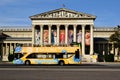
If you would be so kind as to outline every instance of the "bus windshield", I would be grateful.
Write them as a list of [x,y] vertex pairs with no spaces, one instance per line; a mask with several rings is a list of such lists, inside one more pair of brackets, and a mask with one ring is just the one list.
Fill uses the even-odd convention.
[[24,56],[26,54],[24,53],[14,53],[14,59],[18,59]]

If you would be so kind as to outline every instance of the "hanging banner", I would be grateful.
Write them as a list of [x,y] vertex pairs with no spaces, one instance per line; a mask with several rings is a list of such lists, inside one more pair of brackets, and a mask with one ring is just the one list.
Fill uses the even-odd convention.
[[73,32],[75,31],[71,30],[68,30],[68,42],[70,45],[73,41]]
[[60,30],[60,44],[65,44],[65,30]]
[[51,35],[51,43],[53,44],[57,44],[57,31],[56,30],[52,30]]
[[44,44],[48,44],[48,36],[49,38],[48,30],[44,30],[43,33],[43,40]]
[[37,30],[36,28],[35,33],[35,44],[38,44],[36,45],[40,44],[40,30]]
[[90,32],[86,32],[85,35],[85,44],[88,46],[90,46]]
[[82,31],[80,29],[77,33],[77,43],[81,43],[82,41]]

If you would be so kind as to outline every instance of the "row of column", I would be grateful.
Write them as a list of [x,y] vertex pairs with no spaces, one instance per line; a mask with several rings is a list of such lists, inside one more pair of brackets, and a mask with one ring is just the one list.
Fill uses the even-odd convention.
[[[90,25],[90,54],[93,54],[94,49],[93,48],[93,25]],[[82,52],[84,56],[85,53],[85,26],[87,25],[81,25],[82,27]],[[65,44],[68,44],[68,25],[64,25],[65,29]],[[40,39],[40,44],[43,44],[43,29],[44,25],[40,25],[40,35],[41,41]],[[76,42],[76,34],[77,30],[76,32],[77,28],[77,25],[73,25],[73,32],[74,30],[73,37],[73,42]],[[33,25],[32,30],[32,36],[33,34],[32,40],[32,44],[35,44],[35,27],[37,26]],[[60,44],[59,41],[60,43],[59,39],[60,29],[60,25],[56,25],[57,29],[57,42],[58,46]],[[49,39],[48,43],[51,44],[51,29],[52,25],[48,25],[49,35],[48,41]]]
[[113,43],[100,42],[96,42],[98,43],[95,43],[95,51],[96,53],[101,55],[110,54],[114,54],[116,57],[117,53],[117,48],[115,48],[115,44]]
[[1,43],[0,46],[1,46],[1,50],[0,53],[3,53],[0,55],[4,56],[8,56],[10,53],[13,54],[14,49],[17,45],[17,43]]

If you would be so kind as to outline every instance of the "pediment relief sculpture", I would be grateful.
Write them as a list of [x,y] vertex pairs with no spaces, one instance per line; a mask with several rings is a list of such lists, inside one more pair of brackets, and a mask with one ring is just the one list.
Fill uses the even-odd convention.
[[62,8],[60,9],[59,9],[47,12],[35,15],[34,15],[30,17],[32,19],[39,18],[43,19],[41,18],[91,18],[95,19],[97,17],[89,14],[87,14],[83,13],[71,10],[65,9],[66,8]]

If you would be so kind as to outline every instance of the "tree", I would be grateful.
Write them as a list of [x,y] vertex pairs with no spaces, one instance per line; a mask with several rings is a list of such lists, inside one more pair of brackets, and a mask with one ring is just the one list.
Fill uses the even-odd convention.
[[[119,60],[120,52],[120,26],[118,24],[118,26],[113,29],[115,29],[115,33],[110,36],[110,42],[113,42],[115,45],[115,48],[119,48],[118,49],[117,55]],[[115,43],[116,43],[117,44],[115,44]]]

